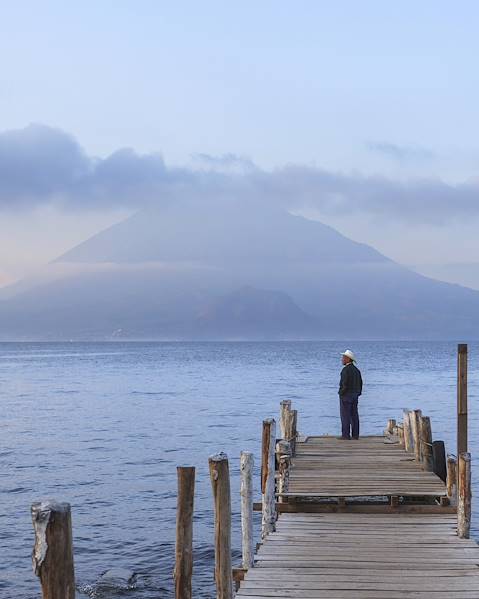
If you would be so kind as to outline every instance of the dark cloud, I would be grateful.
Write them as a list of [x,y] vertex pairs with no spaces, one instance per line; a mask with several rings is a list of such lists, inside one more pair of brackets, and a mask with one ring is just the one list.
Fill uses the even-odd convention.
[[156,154],[139,155],[130,149],[120,149],[103,160],[88,156],[73,137],[60,130],[40,125],[33,124],[21,130],[7,131],[0,134],[0,207],[17,209],[50,203],[74,209],[85,207],[134,207],[153,199],[177,180],[184,181],[189,179],[188,171],[167,168],[161,156]]
[[367,146],[369,150],[377,154],[383,155],[400,163],[421,163],[433,160],[436,156],[431,150],[418,146],[409,146],[399,145],[387,142],[368,142]]
[[31,125],[25,129],[3,132],[0,136],[0,204],[5,205],[29,205],[50,200],[73,188],[90,176],[93,165],[91,160],[84,153],[76,141],[70,136],[63,132],[36,125]]
[[479,215],[479,186],[476,182],[452,185],[439,180],[414,180],[402,182],[385,178],[337,173],[311,167],[289,165],[269,172],[259,169],[250,160],[231,154],[216,157],[204,154],[194,156],[201,164],[196,168],[169,168],[158,154],[139,155],[130,149],[120,149],[104,159],[89,157],[74,139],[62,131],[39,125],[31,125],[25,129],[0,133],[0,208],[12,210],[52,204],[68,209],[97,208],[139,208],[149,203],[171,200],[238,199],[252,206],[279,204],[292,209],[317,208],[324,214],[357,213],[385,219],[398,219],[420,223],[446,223],[453,218],[471,218]]
[[413,180],[404,182],[376,176],[372,177],[339,174],[319,169],[297,166],[288,166],[269,174],[263,173],[263,188],[268,196],[281,198],[285,201],[296,199],[297,203],[320,209],[322,213],[334,215],[340,213],[358,213],[386,219],[393,219],[419,223],[446,224],[452,219],[461,219],[479,216],[479,183],[448,184],[438,179]]

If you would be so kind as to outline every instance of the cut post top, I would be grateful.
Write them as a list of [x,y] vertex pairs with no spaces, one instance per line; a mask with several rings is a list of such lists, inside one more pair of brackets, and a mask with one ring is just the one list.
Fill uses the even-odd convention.
[[228,457],[226,453],[224,452],[220,452],[216,454],[214,454],[209,456],[209,462],[219,462],[228,461]]
[[45,512],[66,513],[71,510],[70,504],[66,502],[59,502],[54,499],[45,499],[32,503],[31,507],[32,515],[36,515]]

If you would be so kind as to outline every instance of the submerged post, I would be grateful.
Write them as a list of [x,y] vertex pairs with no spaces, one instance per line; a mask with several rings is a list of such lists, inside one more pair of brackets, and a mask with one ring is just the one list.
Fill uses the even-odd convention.
[[460,538],[469,538],[470,534],[471,514],[471,458],[470,453],[466,452],[460,454],[458,462],[458,497],[457,514],[458,520],[457,533]]
[[287,440],[286,432],[288,424],[289,413],[291,412],[291,407],[292,403],[291,400],[284,400],[280,402],[280,437]]
[[432,432],[431,427],[430,418],[426,416],[422,416],[420,419],[420,433],[421,437],[420,440],[422,461],[423,463],[423,470],[431,472],[434,470],[433,451],[432,436]]
[[177,503],[176,526],[176,548],[174,578],[175,576],[175,595],[176,599],[191,599],[192,593],[193,551],[193,516],[194,500],[195,478],[195,467],[177,467],[177,482],[178,488]]
[[262,443],[261,485],[262,499],[262,538],[264,539],[270,532],[274,532],[276,519],[275,484],[275,455],[276,433],[276,424],[274,419],[263,420]]
[[232,599],[233,595],[232,563],[231,556],[231,503],[229,469],[228,459],[226,453],[220,453],[209,457],[209,469],[214,501],[215,521],[215,571],[216,599]]
[[468,412],[467,389],[467,376],[468,348],[467,344],[458,344],[457,387],[457,453],[458,459],[461,453],[467,452],[468,448]]
[[448,498],[451,505],[456,505],[457,501],[457,465],[456,458],[452,455],[448,455],[446,465],[447,474],[446,483],[446,489]]
[[75,599],[75,588],[71,512],[70,504],[57,502],[53,500],[33,503],[31,507],[32,520],[35,536],[35,541],[32,558],[34,572],[40,579],[43,599]]
[[254,561],[253,517],[253,478],[254,458],[252,452],[242,451],[240,457],[240,471],[241,477],[240,486],[241,508],[242,546],[242,568],[247,569],[252,568]]

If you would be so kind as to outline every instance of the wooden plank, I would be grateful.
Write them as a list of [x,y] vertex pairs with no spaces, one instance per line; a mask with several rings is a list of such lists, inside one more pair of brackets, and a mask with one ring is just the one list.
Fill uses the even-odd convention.
[[[378,590],[379,585],[382,591],[397,591],[398,584],[402,585],[400,590],[415,591],[419,590],[433,592],[444,590],[444,582],[434,578],[424,579],[418,584],[417,579],[412,581],[404,582],[396,580],[391,582],[388,576],[379,581],[359,581],[354,578],[348,580],[343,578],[333,581],[322,580],[318,581],[306,581],[299,579],[283,579],[279,585],[279,579],[275,579],[274,584],[283,590],[287,589],[320,590],[347,590],[351,591],[360,590]],[[465,579],[457,578],[447,582],[448,591],[479,591],[479,576],[476,580]],[[251,579],[249,578],[241,585],[243,589],[249,589],[268,588],[272,581],[263,580],[260,587],[258,584],[259,580],[255,578]]]
[[[430,514],[443,513],[456,514],[457,509],[453,506],[425,505],[400,505],[394,508],[387,504],[346,504],[345,508],[341,508],[336,504],[326,504],[295,502],[287,503],[276,503],[276,509],[278,513],[335,513],[341,510],[351,513],[365,513],[384,514],[393,512],[406,513],[415,513]],[[256,501],[253,505],[254,511],[262,511],[262,504]]]
[[[340,591],[330,590],[323,591],[317,590],[312,591],[304,590],[286,590],[274,589],[260,589],[256,591],[248,589],[238,592],[237,596],[247,596],[251,599],[266,599],[272,597],[279,599],[351,599],[351,591],[338,590]],[[439,591],[432,593],[419,591],[417,592],[406,592],[396,591],[387,593],[387,599],[403,599],[406,597],[410,599],[452,599],[450,591],[444,592]],[[354,599],[385,599],[384,591],[369,590],[363,591],[359,590],[353,594]],[[478,595],[476,591],[462,591],[460,599],[478,599]]]

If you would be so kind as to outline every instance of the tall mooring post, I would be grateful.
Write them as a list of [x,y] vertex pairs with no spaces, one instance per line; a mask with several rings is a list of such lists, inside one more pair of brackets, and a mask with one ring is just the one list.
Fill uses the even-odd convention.
[[215,527],[215,571],[216,599],[233,599],[232,561],[231,556],[231,500],[228,455],[220,453],[209,457],[209,469],[214,501]]
[[276,513],[275,482],[275,457],[276,435],[276,424],[274,419],[267,419],[263,421],[262,440],[261,484],[262,502],[262,531],[261,535],[263,539],[270,533],[275,531]]
[[467,344],[459,344],[458,347],[457,385],[457,459],[462,454],[468,452],[468,417],[467,384],[468,348]]
[[457,529],[457,533],[460,538],[470,538],[471,512],[471,458],[470,453],[466,452],[459,455],[457,467],[458,474],[457,509],[458,524]]
[[254,458],[252,452],[242,451],[240,457],[240,472],[241,476],[240,483],[241,511],[242,543],[242,567],[246,570],[253,567],[254,561],[253,513],[253,478]]
[[284,400],[280,402],[280,420],[279,424],[280,428],[280,437],[287,440],[287,428],[291,410],[292,402],[291,400]]
[[175,595],[176,599],[191,599],[192,593],[193,551],[193,515],[194,501],[195,471],[195,467],[177,467],[178,492],[177,501],[176,532],[175,576]]

